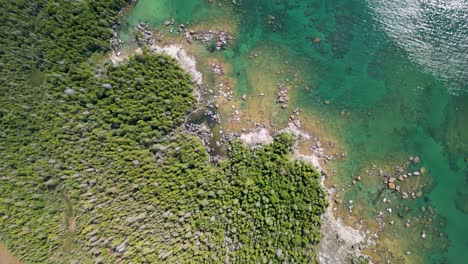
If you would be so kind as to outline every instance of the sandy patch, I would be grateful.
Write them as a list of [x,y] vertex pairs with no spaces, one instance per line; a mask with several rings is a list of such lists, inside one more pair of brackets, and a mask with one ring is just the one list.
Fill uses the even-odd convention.
[[3,264],[19,264],[21,263],[18,259],[11,255],[6,247],[1,243],[0,244],[0,263]]
[[257,145],[268,144],[273,142],[273,138],[270,134],[268,130],[264,128],[263,128],[256,131],[244,134],[241,135],[240,139],[249,145]]
[[191,75],[194,81],[198,85],[202,85],[203,80],[201,72],[197,70],[197,63],[196,59],[188,54],[185,50],[181,44],[172,44],[170,45],[164,46],[152,45],[150,48],[151,51],[158,53],[163,53],[168,55],[172,57],[178,61],[181,67]]

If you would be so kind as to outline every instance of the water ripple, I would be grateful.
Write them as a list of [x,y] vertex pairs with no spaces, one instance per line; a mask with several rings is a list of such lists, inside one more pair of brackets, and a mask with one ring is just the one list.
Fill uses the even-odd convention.
[[411,59],[425,68],[425,70],[438,77],[445,82],[449,90],[453,93],[468,90],[468,1],[464,0],[390,0],[386,1],[374,0],[366,0],[373,13],[373,17],[386,33],[395,43],[406,51]]

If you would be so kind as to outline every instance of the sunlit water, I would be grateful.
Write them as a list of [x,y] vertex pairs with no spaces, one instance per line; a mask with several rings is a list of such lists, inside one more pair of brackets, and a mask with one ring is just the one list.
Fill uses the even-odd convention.
[[468,85],[468,2],[464,0],[454,0],[448,1],[432,0],[418,1],[408,0],[398,1],[394,0],[386,1],[368,0],[368,4],[379,27],[393,40],[395,44],[403,48],[411,59],[420,64],[429,72],[444,80],[448,88],[456,92],[460,89],[467,91]]
[[[407,205],[417,212],[420,205],[432,205],[447,222],[443,230],[448,236],[451,245],[442,252],[428,248],[427,262],[433,263],[465,263],[468,250],[468,175],[466,158],[468,154],[468,98],[467,94],[468,68],[468,1],[451,1],[371,0],[347,1],[342,0],[284,1],[250,0],[238,1],[240,5],[234,8],[236,16],[241,16],[241,22],[235,46],[223,54],[232,65],[237,75],[239,91],[248,92],[253,86],[246,79],[247,54],[256,49],[266,47],[280,47],[288,52],[284,59],[301,66],[309,90],[301,89],[294,103],[307,111],[318,113],[327,120],[328,127],[338,132],[345,145],[348,155],[346,160],[337,164],[342,181],[349,181],[372,162],[382,163],[386,160],[399,160],[413,154],[419,155],[433,180],[433,185],[425,190],[424,197],[413,202],[408,200]],[[229,14],[207,1],[172,1],[140,0],[127,18],[120,32],[128,41],[133,26],[143,21],[155,27],[162,27],[163,22],[173,16],[179,23],[206,24],[213,19],[229,19]],[[345,197],[368,205],[370,213],[374,211],[377,190],[359,190],[353,189]],[[268,23],[268,16],[274,16],[274,24]],[[411,243],[417,244],[419,236],[415,236]],[[330,101],[330,105],[323,104],[324,99]]]

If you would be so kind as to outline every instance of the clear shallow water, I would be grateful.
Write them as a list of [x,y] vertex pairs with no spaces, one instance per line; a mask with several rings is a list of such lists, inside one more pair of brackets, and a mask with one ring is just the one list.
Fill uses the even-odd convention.
[[[447,233],[451,243],[448,249],[442,253],[435,250],[427,256],[427,263],[464,263],[468,245],[468,215],[462,211],[468,211],[468,177],[467,164],[463,159],[468,156],[468,97],[467,93],[468,43],[468,3],[464,1],[398,1],[394,0],[326,1],[274,1],[258,0],[240,1],[233,14],[227,13],[206,1],[168,1],[140,0],[128,17],[122,29],[122,35],[130,36],[129,29],[142,20],[158,27],[172,15],[178,23],[205,24],[211,20],[226,19],[234,15],[241,17],[236,45],[223,54],[238,75],[237,90],[241,93],[253,90],[246,77],[247,54],[257,49],[272,46],[285,50],[285,59],[291,64],[301,65],[309,90],[301,89],[294,103],[306,110],[317,112],[326,119],[329,127],[336,130],[345,143],[348,157],[337,165],[343,181],[349,181],[371,162],[399,159],[414,154],[419,155],[433,179],[433,185],[425,190],[424,199],[407,205],[417,210],[424,203],[431,204],[447,223],[443,231]],[[346,197],[350,199],[368,197],[361,202],[372,204],[376,190],[347,192]],[[274,23],[268,23],[268,16],[275,16]],[[340,115],[341,110],[349,114],[345,118]],[[323,100],[329,100],[331,105],[324,105]]]

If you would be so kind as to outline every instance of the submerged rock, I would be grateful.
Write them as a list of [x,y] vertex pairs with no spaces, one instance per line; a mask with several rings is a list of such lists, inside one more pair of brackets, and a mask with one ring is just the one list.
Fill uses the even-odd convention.
[[419,171],[421,175],[426,173],[427,171],[425,167],[421,167],[419,170]]
[[407,192],[402,192],[402,199],[407,199],[408,197],[408,196]]

